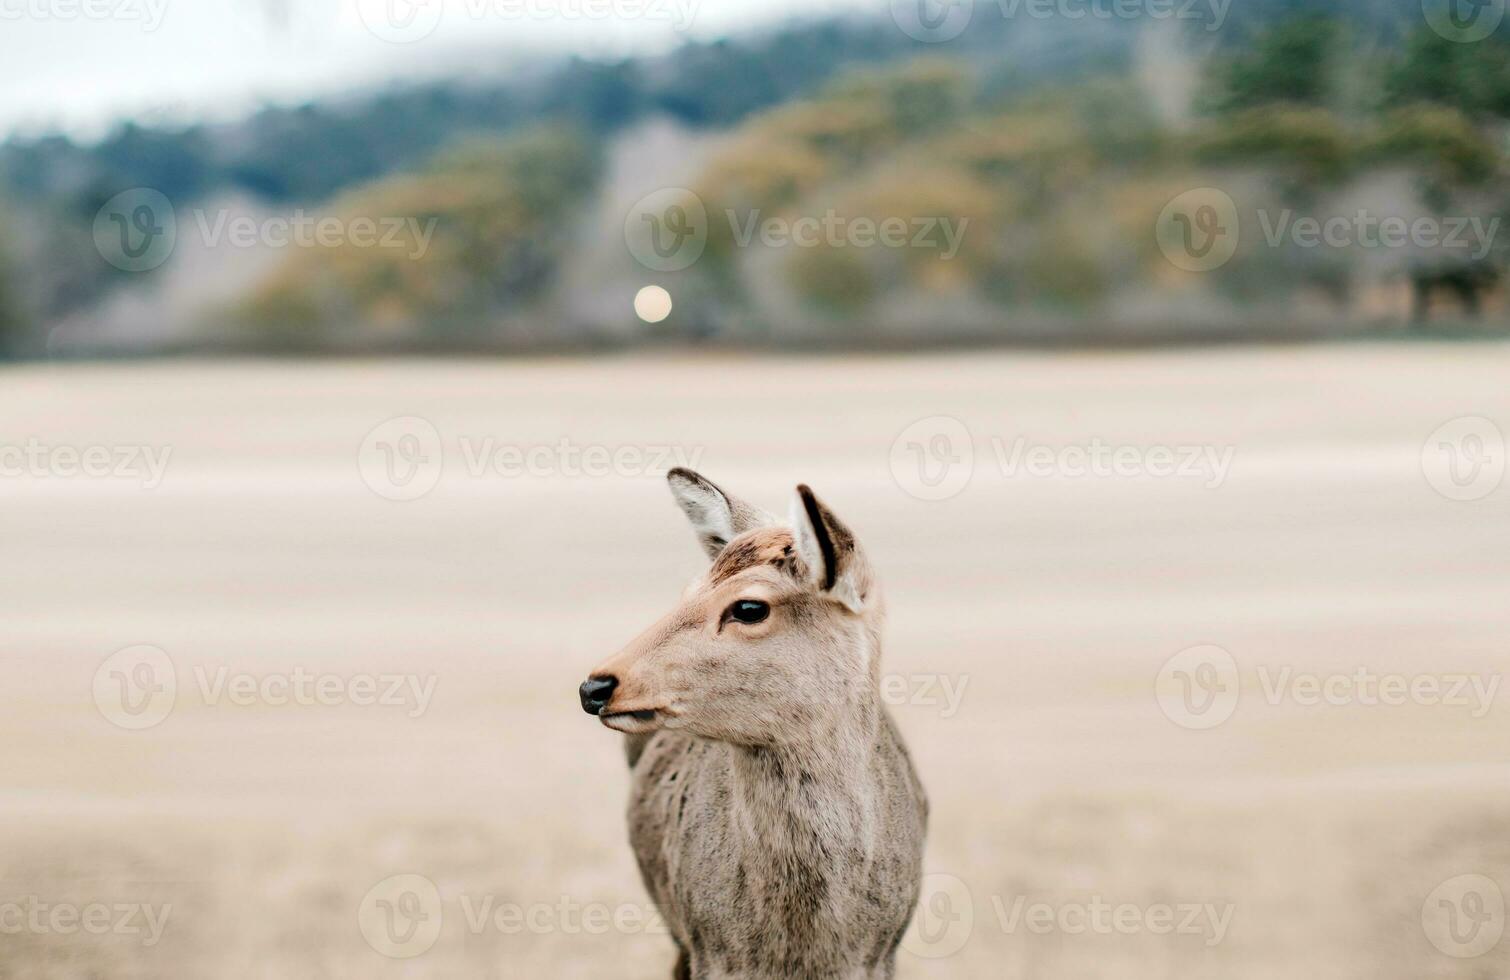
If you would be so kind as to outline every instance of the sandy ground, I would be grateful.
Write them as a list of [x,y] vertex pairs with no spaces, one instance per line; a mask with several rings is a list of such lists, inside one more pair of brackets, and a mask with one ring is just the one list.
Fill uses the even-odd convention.
[[[1510,694],[1493,688],[1510,659],[1510,485],[1492,483],[1505,448],[1449,420],[1485,416],[1510,433],[1510,348],[1365,346],[1105,354],[983,354],[844,360],[611,359],[587,362],[55,366],[0,371],[0,446],[31,447],[41,464],[1,456],[0,659],[0,977],[665,978],[672,962],[623,840],[626,776],[615,736],[580,714],[574,690],[589,668],[670,605],[701,559],[658,474],[680,458],[773,509],[805,480],[857,529],[888,587],[891,694],[934,804],[924,913],[900,960],[899,977],[1124,978],[1482,978],[1510,976],[1502,897],[1510,882]],[[170,453],[159,483],[142,463],[105,477],[72,475],[67,452]],[[1072,475],[1095,446],[1132,447],[1121,475]],[[575,472],[589,446],[643,451],[606,475]],[[1155,445],[1212,454],[1166,477]],[[1050,465],[1012,469],[1014,448],[1048,447]],[[293,696],[298,677],[324,679],[324,695]],[[1406,685],[1405,704],[1371,703],[1390,684]]]

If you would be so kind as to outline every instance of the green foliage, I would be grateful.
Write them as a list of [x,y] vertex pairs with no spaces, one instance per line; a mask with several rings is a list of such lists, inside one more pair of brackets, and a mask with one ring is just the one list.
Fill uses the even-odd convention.
[[884,119],[891,135],[910,137],[947,125],[956,119],[968,104],[971,82],[968,72],[959,63],[936,58],[916,60],[893,70],[868,69],[840,77],[828,90],[834,101],[867,105]]
[[[357,219],[403,219],[407,227],[397,247],[361,247],[348,241],[336,247],[300,248],[243,307],[239,318],[260,331],[315,331],[315,344],[323,331],[364,323],[397,338],[422,330],[443,333],[527,306],[550,284],[567,243],[567,221],[586,187],[595,186],[600,164],[597,147],[576,131],[546,127],[500,141],[472,141],[442,153],[418,172],[389,178],[339,198],[328,211],[350,223]],[[433,237],[425,241],[426,228],[433,228]]]
[[38,295],[36,276],[28,274],[28,268],[16,250],[28,244],[16,208],[8,201],[0,199],[0,225],[11,233],[4,239],[0,239],[0,358],[18,356],[35,344],[37,331]]
[[1489,180],[1499,169],[1500,156],[1495,146],[1465,113],[1453,108],[1423,104],[1395,111],[1385,117],[1366,151],[1372,159],[1393,164],[1411,164],[1433,179],[1446,184],[1476,184]]
[[[966,106],[969,78],[957,64],[922,59],[886,72],[857,72],[837,80],[815,100],[790,104],[751,119],[706,169],[695,188],[716,220],[732,210],[743,222],[756,210],[766,218],[794,205],[823,186],[850,175],[925,134],[947,125]],[[728,262],[737,246],[731,221],[710,221],[707,255],[710,263]]]
[[876,298],[881,288],[860,253],[824,247],[812,255],[803,255],[789,263],[787,273],[791,284],[798,293],[822,311],[841,315],[859,313]]
[[16,272],[4,254],[0,252],[0,358],[11,355],[21,347],[29,324],[28,319],[24,316],[21,305],[22,301],[15,283]]
[[1292,179],[1308,184],[1337,180],[1348,170],[1351,162],[1353,139],[1339,118],[1329,110],[1285,104],[1256,107],[1227,114],[1208,123],[1196,136],[1192,148],[1198,162],[1279,167]]
[[1427,103],[1452,107],[1471,116],[1510,118],[1510,42],[1496,35],[1475,43],[1462,43],[1449,39],[1423,26],[1414,32],[1387,68],[1383,103],[1387,106],[1398,107]]
[[1215,56],[1214,70],[1217,92],[1214,108],[1220,111],[1233,111],[1281,103],[1314,106],[1326,105],[1335,94],[1336,70],[1335,60],[1343,40],[1343,32],[1339,20],[1322,16],[1303,16],[1285,20],[1260,30],[1248,49],[1243,51],[1221,50]]

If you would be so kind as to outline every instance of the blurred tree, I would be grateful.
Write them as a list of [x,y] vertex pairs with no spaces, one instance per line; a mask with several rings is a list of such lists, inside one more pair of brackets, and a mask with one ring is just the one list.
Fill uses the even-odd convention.
[[1427,178],[1444,190],[1457,186],[1481,184],[1496,174],[1501,164],[1500,152],[1487,135],[1461,110],[1447,106],[1418,104],[1386,114],[1365,151],[1374,160],[1391,164],[1408,163],[1420,169]]
[[1384,100],[1386,105],[1408,105],[1419,102],[1443,103],[1467,110],[1477,101],[1472,76],[1473,46],[1455,42],[1424,26],[1408,37],[1404,48],[1386,74]]
[[359,219],[404,224],[396,241],[375,246],[346,241],[332,247],[302,246],[237,312],[237,318],[264,338],[286,346],[322,346],[334,342],[401,341],[426,332],[434,339],[483,332],[494,317],[526,307],[548,287],[568,243],[568,215],[585,200],[584,189],[596,186],[600,165],[597,145],[577,131],[545,127],[499,141],[474,140],[445,151],[416,173],[391,177],[340,197],[328,210],[349,228]]
[[[954,121],[968,102],[969,76],[959,65],[923,58],[887,71],[859,70],[834,81],[815,100],[792,103],[752,118],[736,133],[728,148],[709,163],[695,188],[715,219],[733,212],[742,224],[755,214],[767,217],[780,214],[827,183],[851,176],[898,148]],[[710,221],[708,255],[716,275],[727,270],[716,268],[731,259],[737,246],[735,221]]]
[[15,283],[15,271],[7,255],[0,253],[0,358],[12,357],[21,350],[29,323],[22,310],[22,301]]
[[1388,107],[1407,106],[1418,103],[1431,103],[1449,107],[1478,118],[1510,118],[1510,42],[1498,35],[1473,43],[1463,43],[1450,39],[1427,27],[1420,27],[1408,37],[1402,49],[1392,57],[1386,71],[1383,102]]
[[1334,181],[1345,175],[1352,164],[1354,137],[1335,114],[1327,109],[1291,105],[1261,106],[1225,114],[1211,121],[1197,131],[1191,147],[1199,162],[1276,167],[1289,184],[1304,187]]
[[1332,17],[1313,14],[1293,17],[1260,29],[1247,50],[1222,49],[1216,54],[1213,68],[1217,82],[1213,108],[1219,111],[1232,111],[1279,103],[1319,106],[1327,104],[1334,94],[1335,60],[1339,55],[1344,35],[1340,21]]

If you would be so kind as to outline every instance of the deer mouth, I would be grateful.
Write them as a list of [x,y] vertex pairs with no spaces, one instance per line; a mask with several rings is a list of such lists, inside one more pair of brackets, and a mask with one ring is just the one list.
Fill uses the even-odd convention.
[[645,733],[659,727],[664,713],[656,709],[643,709],[628,711],[604,712],[600,714],[600,720],[605,726],[624,733],[633,734]]

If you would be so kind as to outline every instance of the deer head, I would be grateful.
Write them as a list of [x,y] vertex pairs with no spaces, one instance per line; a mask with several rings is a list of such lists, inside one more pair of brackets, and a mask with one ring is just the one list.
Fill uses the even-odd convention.
[[582,706],[606,726],[630,734],[646,734],[663,727],[747,746],[771,745],[801,736],[809,727],[875,700],[879,678],[879,629],[882,612],[879,591],[853,534],[805,485],[797,486],[787,524],[732,496],[698,474],[680,467],[667,474],[671,489],[712,563],[686,590],[677,606],[596,670],[580,690]]

